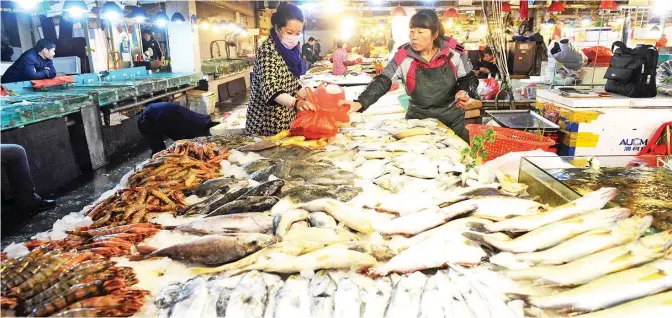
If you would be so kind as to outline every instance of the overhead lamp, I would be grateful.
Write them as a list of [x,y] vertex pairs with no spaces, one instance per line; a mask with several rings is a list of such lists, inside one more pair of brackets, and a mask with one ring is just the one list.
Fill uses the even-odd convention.
[[558,1],[553,1],[549,6],[547,10],[549,12],[560,12],[564,11],[564,4]]
[[502,12],[511,12],[512,9],[511,8],[510,4],[507,2],[502,2]]
[[449,8],[444,12],[443,16],[448,18],[457,17],[459,14],[458,10],[454,8]]
[[115,3],[111,1],[108,1],[101,7],[100,14],[103,18],[111,21],[115,21],[120,19],[123,15],[123,10]]
[[84,1],[70,0],[66,0],[63,6],[63,11],[67,13],[70,17],[74,18],[78,18],[82,17],[85,13],[89,11],[88,7]]
[[199,25],[202,30],[208,30],[210,27],[210,23],[209,23],[206,21],[201,21]]
[[618,6],[615,0],[602,0],[599,8],[602,10],[617,10],[618,8]]
[[173,22],[177,22],[175,23],[180,24],[186,21],[184,17],[181,13],[177,12],[176,12],[172,15],[171,20]]
[[660,24],[661,20],[660,17],[652,17],[654,18],[650,19],[648,23],[651,24]]
[[222,29],[226,30],[230,28],[230,26],[225,20],[221,20],[219,23],[219,27]]
[[25,10],[30,10],[30,11],[34,10],[37,6],[40,1],[41,3],[41,0],[15,0],[13,1],[17,3]]
[[405,9],[400,6],[395,7],[397,8],[392,9],[391,14],[393,16],[407,16]]
[[159,26],[165,26],[166,24],[169,20],[169,18],[165,12],[161,10],[159,10],[155,15],[153,19],[153,22],[157,24]]
[[660,29],[658,25],[654,25],[651,29],[651,31],[655,31],[656,32],[660,31]]
[[130,17],[136,20],[137,23],[142,23],[148,19],[148,15],[145,9],[139,6],[133,8],[130,14]]

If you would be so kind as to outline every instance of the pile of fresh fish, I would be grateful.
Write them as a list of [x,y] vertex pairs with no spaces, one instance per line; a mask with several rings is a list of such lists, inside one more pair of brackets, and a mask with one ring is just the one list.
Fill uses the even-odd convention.
[[155,301],[160,317],[182,317],[187,314],[202,317],[235,317],[248,318],[285,317],[289,318],[300,317],[328,318],[333,317],[363,317],[367,318],[384,317],[465,317],[503,317],[510,318],[523,317],[522,307],[518,310],[509,301],[499,297],[498,293],[482,283],[479,276],[458,266],[453,269],[440,271],[428,276],[420,272],[399,276],[374,279],[351,272],[331,271],[319,271],[311,276],[293,275],[283,280],[280,276],[254,271],[232,277],[214,276],[210,280],[198,275],[183,283],[174,283],[164,288]]

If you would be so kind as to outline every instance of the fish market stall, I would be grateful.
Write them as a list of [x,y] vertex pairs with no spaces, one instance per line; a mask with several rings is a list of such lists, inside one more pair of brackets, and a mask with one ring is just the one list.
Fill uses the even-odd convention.
[[[63,315],[86,313],[95,316],[198,317],[445,317],[541,317],[562,312],[588,313],[585,317],[628,313],[635,310],[650,318],[670,310],[668,289],[672,286],[668,273],[672,232],[666,231],[642,237],[656,216],[632,211],[626,207],[605,207],[621,191],[611,187],[595,188],[567,204],[549,204],[546,196],[531,201],[528,185],[517,183],[500,168],[478,164],[478,152],[436,120],[379,119],[355,114],[333,138],[310,140],[285,132],[264,139],[235,135],[214,136],[178,141],[128,173],[119,185],[79,212],[65,218],[50,232],[37,234],[32,241],[7,247],[2,264],[2,314]],[[652,270],[663,271],[646,281],[638,279]]]
[[577,156],[604,155],[635,155],[646,146],[650,138],[661,125],[672,120],[672,100],[668,97],[662,97],[639,99],[613,95],[606,97],[602,97],[596,92],[581,94],[576,93],[565,95],[558,89],[543,89],[537,91],[536,107],[544,117],[559,125],[564,135],[559,142],[558,152],[560,155]]

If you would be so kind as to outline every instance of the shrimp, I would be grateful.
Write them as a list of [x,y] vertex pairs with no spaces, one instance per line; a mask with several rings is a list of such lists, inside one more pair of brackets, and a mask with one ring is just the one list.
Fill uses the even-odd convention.
[[89,298],[69,305],[65,310],[80,308],[115,308],[127,310],[138,311],[144,304],[147,291],[139,290],[121,290],[107,295]]
[[113,308],[77,308],[75,309],[65,310],[53,315],[52,317],[128,317],[132,316],[135,312],[128,312]]
[[34,309],[30,312],[31,316],[35,316],[39,317],[48,316],[58,312],[62,310],[69,305],[84,299],[100,295],[108,294],[125,287],[125,282],[121,279],[114,279],[106,281],[99,280],[86,284],[80,284],[72,286],[67,292],[59,296],[50,299],[45,303]]
[[121,272],[117,267],[111,267],[111,262],[104,262],[106,263],[96,264],[81,269],[77,272],[66,275],[59,283],[52,286],[31,298],[24,301],[24,306],[27,308],[38,305],[41,303],[66,292],[73,286],[79,284],[100,280],[110,279],[116,277],[117,273]]
[[92,257],[93,253],[83,253],[79,254],[69,254],[57,259],[57,261],[45,267],[39,272],[21,284],[9,290],[9,295],[16,296],[23,298],[28,298],[50,287],[58,281],[61,273],[77,264],[82,262]]

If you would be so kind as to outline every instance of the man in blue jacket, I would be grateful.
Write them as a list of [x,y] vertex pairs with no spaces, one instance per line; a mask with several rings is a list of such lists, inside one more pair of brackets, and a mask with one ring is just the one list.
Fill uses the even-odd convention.
[[149,104],[143,112],[137,122],[139,130],[145,140],[152,151],[152,155],[165,149],[164,137],[166,136],[175,141],[183,139],[188,139],[210,135],[209,130],[210,128],[219,124],[219,122],[213,122],[210,116],[197,113],[177,104],[165,102]]
[[56,46],[51,40],[45,39],[41,39],[36,44],[34,48],[25,52],[7,69],[1,79],[1,83],[8,83],[32,80],[50,79],[56,77],[56,71],[52,60],[55,55],[55,50]]

